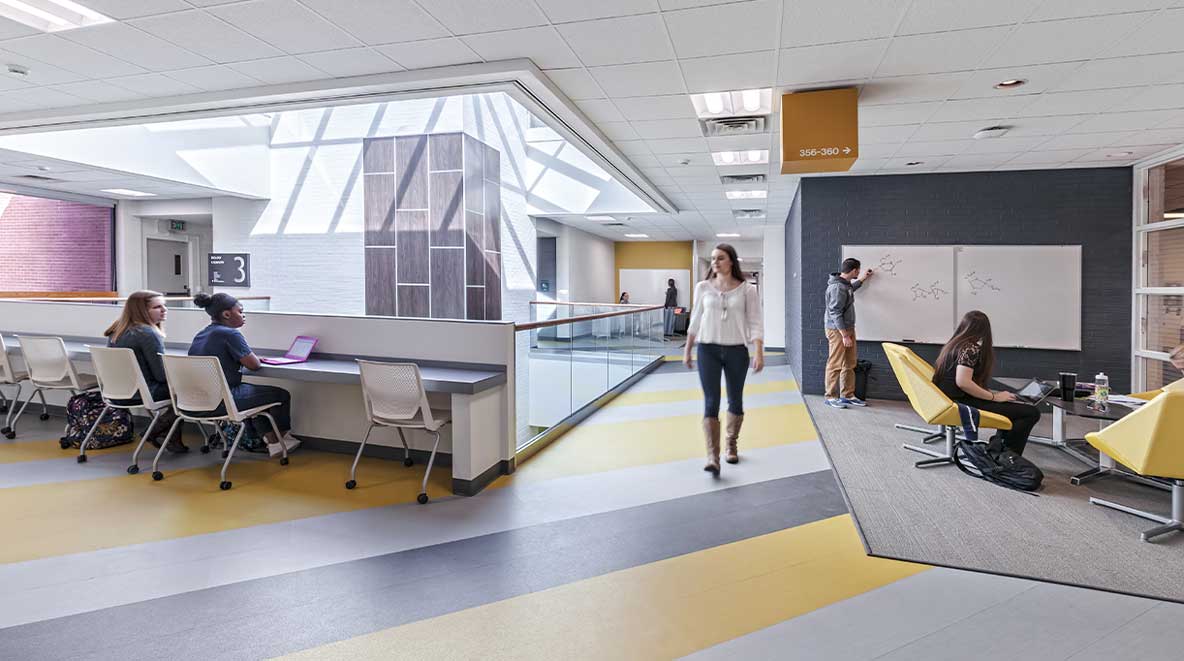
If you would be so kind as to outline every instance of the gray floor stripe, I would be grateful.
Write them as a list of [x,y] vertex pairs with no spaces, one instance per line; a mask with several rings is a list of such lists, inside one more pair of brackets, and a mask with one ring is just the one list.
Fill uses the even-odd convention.
[[577,518],[209,589],[0,630],[0,658],[74,658],[97,659],[164,658],[238,659],[269,657],[487,603],[780,530],[841,514],[846,510],[830,471],[821,471],[595,515]]

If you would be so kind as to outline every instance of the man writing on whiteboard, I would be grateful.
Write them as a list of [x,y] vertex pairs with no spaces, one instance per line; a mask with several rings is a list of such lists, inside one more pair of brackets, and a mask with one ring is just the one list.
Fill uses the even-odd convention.
[[825,330],[829,347],[829,353],[825,371],[826,405],[843,410],[849,406],[866,406],[865,402],[855,396],[855,385],[854,370],[857,359],[855,328],[855,293],[874,272],[869,268],[863,275],[859,276],[861,265],[858,259],[848,258],[841,263],[840,272],[830,274],[825,295]]

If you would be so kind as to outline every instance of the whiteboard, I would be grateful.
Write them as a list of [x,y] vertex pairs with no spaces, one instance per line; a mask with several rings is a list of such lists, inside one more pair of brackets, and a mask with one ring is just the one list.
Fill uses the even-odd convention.
[[690,269],[619,269],[620,293],[629,292],[631,304],[656,305],[664,305],[668,279],[673,278],[678,292],[677,297],[679,307],[689,307],[691,292]]
[[971,310],[981,310],[991,318],[994,346],[1071,350],[1081,350],[1081,246],[962,246],[957,248],[957,318]]
[[871,269],[876,272],[856,293],[856,327],[858,340],[903,341],[944,344],[952,335],[955,312],[954,246],[901,246],[887,245],[865,246],[842,246],[842,256],[855,258],[861,261],[863,269]]

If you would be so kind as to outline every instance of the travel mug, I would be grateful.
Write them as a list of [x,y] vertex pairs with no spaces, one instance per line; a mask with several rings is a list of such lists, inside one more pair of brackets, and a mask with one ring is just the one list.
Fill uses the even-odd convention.
[[1077,380],[1077,373],[1062,372],[1059,374],[1060,380],[1061,399],[1064,401],[1073,401],[1075,397],[1075,392]]

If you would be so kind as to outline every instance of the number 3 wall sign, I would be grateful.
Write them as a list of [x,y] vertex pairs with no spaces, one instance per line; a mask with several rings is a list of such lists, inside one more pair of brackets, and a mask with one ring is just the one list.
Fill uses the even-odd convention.
[[250,253],[208,253],[208,286],[250,288]]

